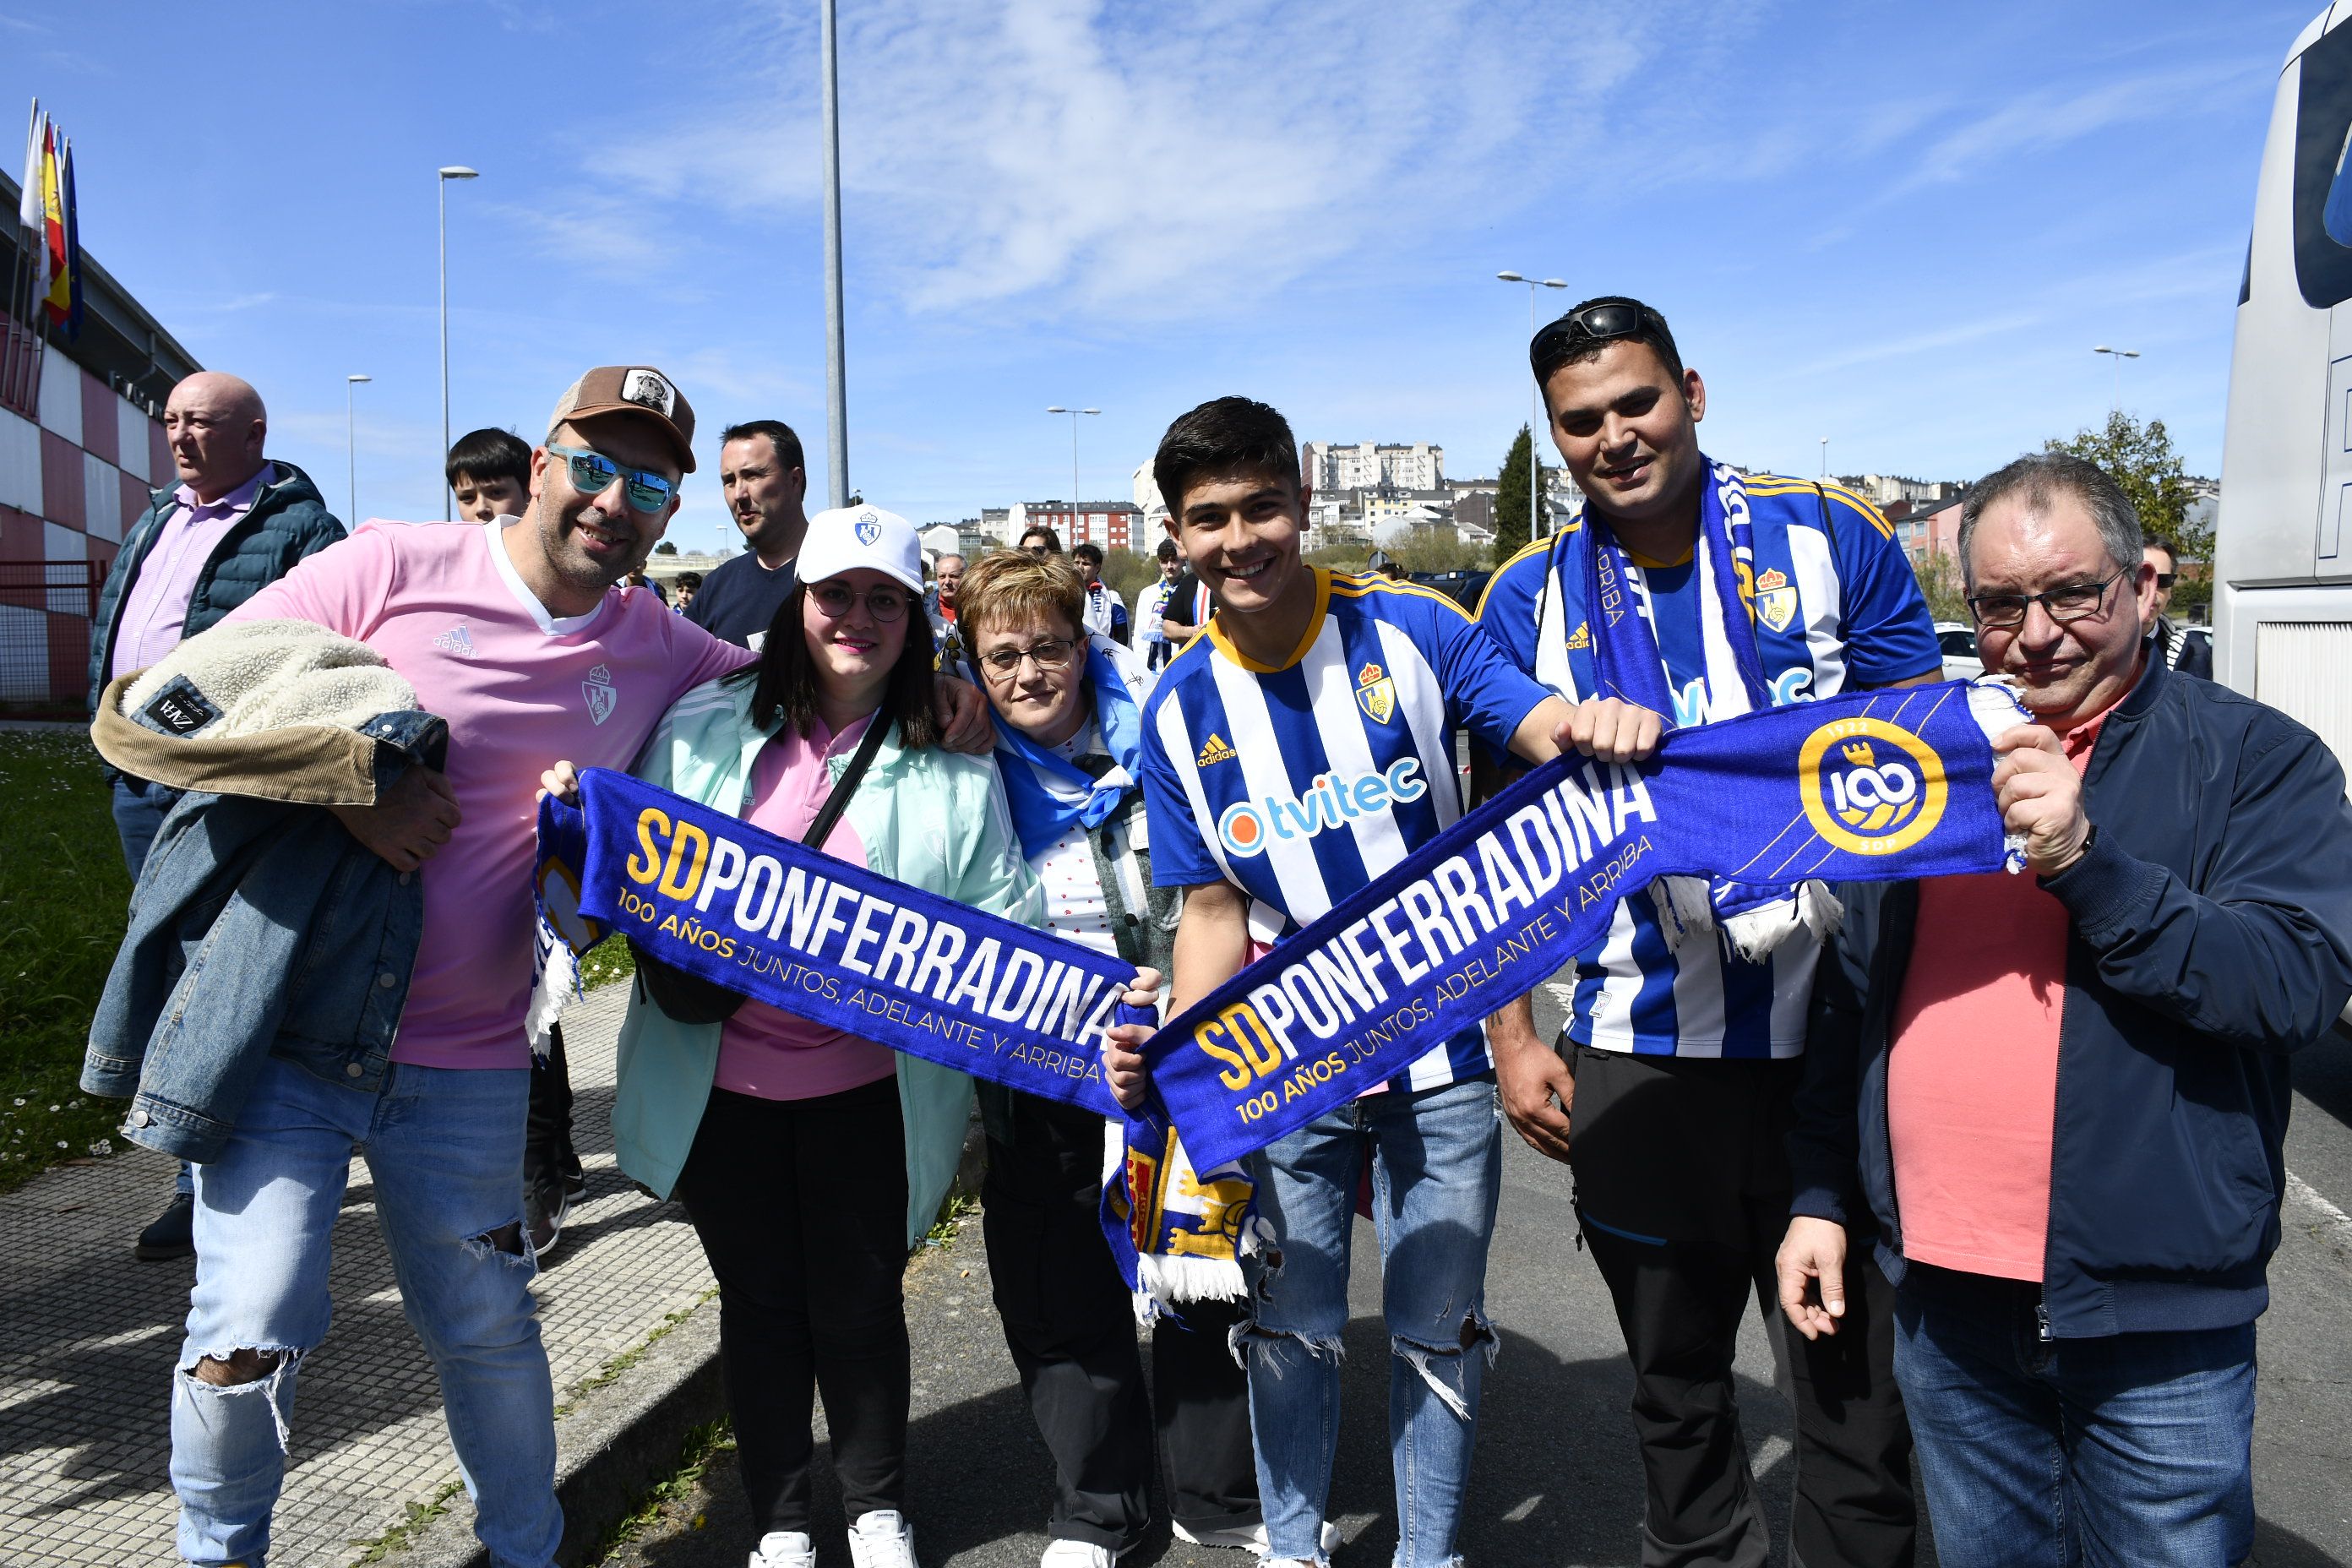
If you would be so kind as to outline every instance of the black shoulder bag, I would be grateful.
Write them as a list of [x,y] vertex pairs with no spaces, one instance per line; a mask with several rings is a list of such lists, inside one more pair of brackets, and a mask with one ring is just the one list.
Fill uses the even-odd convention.
[[[633,939],[627,939],[635,961],[639,992],[675,1022],[692,1026],[722,1023],[740,1007],[745,995],[652,957]],[[878,711],[871,720],[860,745],[802,839],[803,844],[820,849],[851,799],[893,721]]]

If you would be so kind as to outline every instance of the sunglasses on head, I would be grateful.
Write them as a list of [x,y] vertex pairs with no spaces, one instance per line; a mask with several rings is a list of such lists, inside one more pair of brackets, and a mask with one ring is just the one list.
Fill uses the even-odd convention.
[[545,449],[566,463],[572,486],[584,495],[600,495],[617,479],[625,479],[625,492],[628,505],[635,510],[650,513],[659,511],[676,493],[676,484],[662,475],[647,470],[625,468],[593,449],[560,447],[550,443]]
[[1647,326],[1670,336],[1664,320],[1658,312],[1644,305],[1618,302],[1607,302],[1585,306],[1546,324],[1530,342],[1530,360],[1540,375],[1549,363],[1553,366],[1579,349],[1637,335]]

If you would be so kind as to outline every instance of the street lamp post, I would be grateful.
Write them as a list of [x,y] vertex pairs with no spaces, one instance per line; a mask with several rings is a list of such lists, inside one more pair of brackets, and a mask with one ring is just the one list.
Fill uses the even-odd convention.
[[2114,379],[2115,392],[2113,405],[2114,411],[2120,411],[2120,374],[2123,361],[2140,357],[2139,351],[2116,348],[2105,345],[2096,345],[2093,351],[2095,354],[2110,356],[2115,368]]
[[[1092,407],[1081,408],[1060,405],[1051,405],[1045,410],[1050,414],[1066,414],[1071,416],[1073,479],[1071,503],[1073,510],[1073,531],[1082,525],[1079,521],[1079,491],[1077,424],[1080,415],[1097,416],[1102,411]],[[1076,543],[1077,540],[1074,539],[1069,542]]]
[[[460,164],[440,167],[437,172],[439,308],[441,395],[441,451],[446,457],[449,445],[448,301],[446,281],[446,184],[452,180],[470,180],[479,177],[476,170]],[[453,520],[453,500],[445,477],[445,522]]]
[[[1529,541],[1542,537],[1544,531],[1538,525],[1538,510],[1542,503],[1540,450],[1536,431],[1549,429],[1549,422],[1543,412],[1543,388],[1538,384],[1535,389],[1529,426],[1530,459]],[[1529,289],[1529,332],[1531,341],[1536,329],[1536,301],[1538,289],[1565,289],[1565,281],[1555,279],[1537,279],[1507,270],[1496,273],[1497,279],[1507,282],[1526,284]]]
[[821,104],[824,172],[823,235],[827,350],[827,435],[829,505],[838,509],[849,504],[846,450],[845,393],[837,98],[837,57],[835,0],[820,0]]
[[1824,437],[1820,438],[1821,455],[1821,477],[1826,479],[1829,474],[1826,455],[1829,438]]
[[361,374],[347,374],[347,474],[349,485],[349,500],[346,519],[347,526],[356,529],[359,520],[356,500],[355,432],[354,391],[356,384],[371,382],[373,377]]

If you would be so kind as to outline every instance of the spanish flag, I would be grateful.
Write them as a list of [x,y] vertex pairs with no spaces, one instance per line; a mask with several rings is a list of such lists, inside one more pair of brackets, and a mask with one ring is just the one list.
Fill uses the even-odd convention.
[[70,200],[67,173],[65,140],[52,122],[45,126],[40,158],[40,184],[43,221],[43,276],[46,285],[41,300],[52,326],[64,326],[71,314],[74,291],[69,242]]

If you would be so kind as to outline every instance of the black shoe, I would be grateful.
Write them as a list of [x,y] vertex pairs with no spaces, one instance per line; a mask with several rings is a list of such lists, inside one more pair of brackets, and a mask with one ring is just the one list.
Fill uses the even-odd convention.
[[571,1206],[571,1198],[560,1178],[543,1177],[532,1180],[527,1187],[524,1223],[537,1258],[542,1264],[555,1248]]
[[570,1197],[576,1198],[586,1195],[587,1188],[582,1163],[576,1153],[569,1145],[568,1141],[560,1157],[559,1164],[562,1173],[565,1191]]
[[139,1235],[134,1249],[136,1258],[145,1261],[168,1260],[194,1256],[193,1225],[194,1195],[176,1193],[170,1205]]

